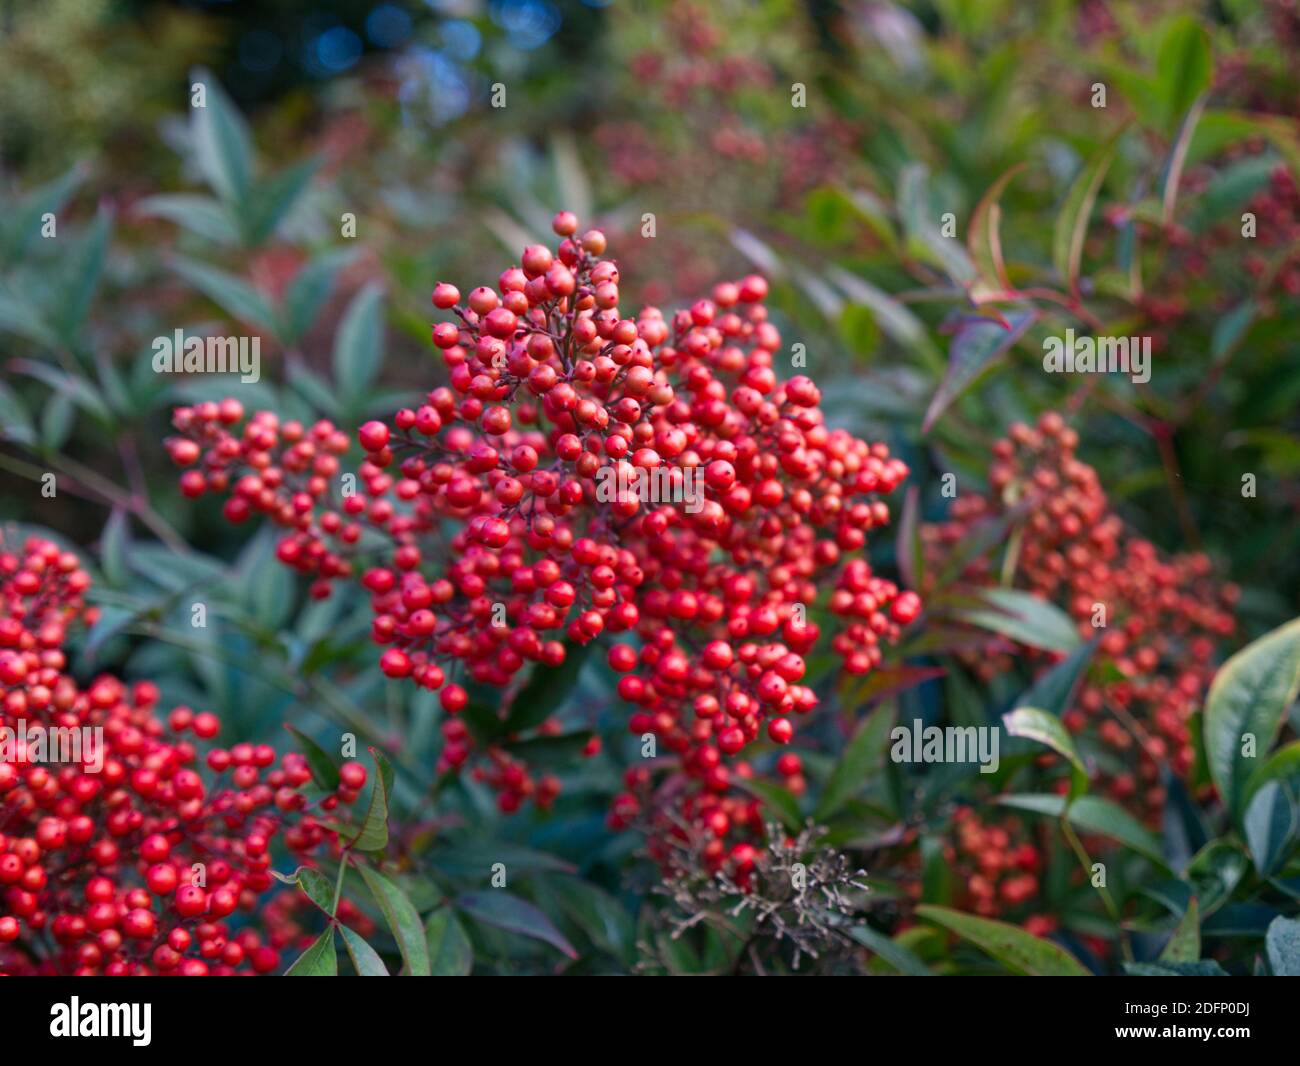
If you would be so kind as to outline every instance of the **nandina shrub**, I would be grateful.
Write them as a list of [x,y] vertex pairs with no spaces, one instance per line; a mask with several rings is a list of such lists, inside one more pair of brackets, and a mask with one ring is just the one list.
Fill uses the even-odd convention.
[[163,718],[157,713],[158,687],[146,681],[129,685],[107,674],[82,687],[70,673],[64,647],[69,630],[94,623],[99,609],[85,602],[91,581],[76,555],[40,538],[0,546],[0,723],[6,748],[0,770],[0,969],[9,974],[197,975],[280,970],[282,949],[289,943],[284,920],[266,908],[275,842],[303,860],[319,851],[339,853],[339,836],[331,812],[356,800],[367,779],[364,766],[345,765],[337,789],[310,798],[305,787],[311,779],[305,756],[242,742],[228,749],[209,744],[221,728],[217,717],[179,706]]
[[[676,816],[707,831],[706,862],[720,866],[732,828],[762,830],[755,806],[724,810],[735,757],[761,737],[783,746],[819,700],[805,683],[806,656],[822,645],[836,654],[849,674],[868,674],[881,660],[882,650],[920,611],[920,599],[874,571],[862,554],[869,532],[889,522],[888,496],[908,471],[887,449],[825,425],[818,388],[804,375],[780,381],[772,364],[781,341],[762,304],[767,285],[758,275],[717,285],[710,296],[669,317],[651,306],[630,317],[619,312],[619,270],[598,230],[578,234],[578,219],[564,211],[553,220],[559,247],[529,246],[493,287],[433,289],[434,306],[455,316],[432,327],[451,382],[428,393],[427,402],[356,430],[366,457],[344,492],[337,476],[349,438],[329,421],[307,427],[263,410],[248,418],[235,400],[177,409],[169,448],[186,494],[227,493],[224,514],[234,523],[262,513],[285,530],[276,549],[280,561],[313,578],[313,596],[327,596],[336,580],[354,578],[371,594],[372,634],[384,674],[437,692],[447,717],[439,771],[455,771],[472,759],[507,813],[529,798],[547,808],[560,788],[501,743],[548,724],[518,700],[520,671],[560,672],[606,634],[619,695],[632,706],[627,729],[665,747],[687,787],[671,789]],[[637,771],[612,806],[611,826],[624,826],[640,812],[650,776]],[[753,847],[738,841],[730,856],[741,879],[752,866]],[[786,779],[797,780],[800,762],[794,756],[776,762]]]
[[[1189,781],[1195,758],[1191,717],[1200,707],[1215,671],[1215,645],[1233,634],[1238,588],[1215,578],[1211,561],[1204,553],[1186,553],[1167,558],[1148,541],[1134,534],[1112,509],[1094,469],[1077,458],[1078,435],[1057,412],[1045,412],[1033,427],[1018,423],[994,445],[988,496],[971,493],[954,502],[949,521],[920,529],[931,574],[937,572],[982,526],[996,523],[1015,510],[1025,515],[1018,539],[1008,557],[1012,581],[993,573],[987,557],[961,563],[951,589],[954,595],[1000,584],[1023,588],[1042,600],[1057,605],[1076,625],[1082,641],[1096,641],[1091,663],[1071,699],[1059,711],[1065,728],[1102,750],[1098,786],[1157,827],[1165,804],[1164,771]],[[1037,673],[1064,657],[1006,636],[990,635],[977,646],[958,652],[964,664],[985,682],[1025,661]]]

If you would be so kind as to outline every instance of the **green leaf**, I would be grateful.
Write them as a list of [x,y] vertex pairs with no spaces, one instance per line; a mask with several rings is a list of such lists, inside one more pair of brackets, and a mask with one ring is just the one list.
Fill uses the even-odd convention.
[[1201,945],[1199,908],[1193,896],[1183,917],[1159,957],[1159,961],[1176,963],[1197,961],[1200,957]]
[[1229,976],[1219,963],[1213,960],[1198,960],[1179,962],[1147,963],[1123,962],[1122,967],[1128,976]]
[[115,507],[108,520],[101,535],[100,550],[102,571],[107,583],[113,587],[120,588],[126,584],[129,576],[130,537],[127,516],[123,509]]
[[1071,789],[1071,798],[1076,797],[1086,790],[1088,778],[1086,770],[1061,719],[1039,708],[1021,707],[1002,715],[1002,722],[1010,735],[1029,739],[1048,746],[1069,761],[1074,770]]
[[1300,920],[1278,916],[1270,923],[1266,935],[1266,949],[1271,970],[1274,976],[1300,976]]
[[101,278],[112,230],[112,216],[109,211],[100,209],[87,235],[77,250],[77,256],[64,294],[56,321],[56,328],[69,347],[75,347]]
[[197,235],[224,245],[237,243],[239,236],[238,226],[223,203],[212,197],[194,194],[162,194],[145,198],[135,206],[135,211],[143,215],[167,219]]
[[1000,290],[1010,289],[1010,284],[1006,271],[1000,236],[1001,207],[999,200],[1008,183],[1024,168],[1025,164],[1021,163],[1004,172],[987,191],[977,205],[972,215],[967,234],[968,251],[978,271],[987,284]]
[[1006,324],[993,319],[971,315],[964,319],[950,345],[947,370],[927,410],[922,426],[922,433],[928,433],[941,414],[962,395],[1016,343],[1037,318],[1036,312],[1012,312],[1005,316]]
[[847,934],[856,941],[869,949],[900,973],[911,976],[933,976],[932,972],[914,953],[893,939],[865,925],[858,925],[848,929]]
[[12,210],[13,216],[3,231],[3,258],[10,262],[17,261],[28,246],[31,240],[41,229],[43,216],[48,213],[57,214],[72,193],[85,177],[85,172],[80,165],[76,165],[58,177],[28,193]]
[[84,377],[63,371],[47,364],[25,360],[20,360],[10,364],[17,370],[48,385],[58,397],[65,398],[104,424],[111,425],[113,421],[112,412],[94,385]]
[[300,269],[289,286],[283,308],[282,338],[289,344],[297,343],[312,324],[333,287],[338,272],[354,258],[352,249],[330,250],[316,256]]
[[1187,877],[1198,900],[1203,915],[1208,916],[1227,901],[1248,870],[1250,864],[1248,858],[1235,845],[1223,840],[1213,840],[1193,857],[1187,868]]
[[286,725],[286,729],[291,733],[307,760],[308,767],[316,784],[324,790],[332,792],[338,789],[340,779],[338,766],[328,753],[313,739],[292,725]]
[[583,667],[595,644],[581,645],[570,641],[565,643],[566,655],[564,662],[556,668],[540,664],[535,665],[530,679],[513,700],[506,723],[506,732],[519,733],[539,725],[561,708],[568,698],[575,694]]
[[234,275],[200,262],[181,258],[175,261],[176,272],[217,304],[238,322],[251,325],[274,333],[275,316],[271,306],[254,287]]
[[40,440],[45,450],[49,452],[58,452],[67,441],[73,429],[75,413],[73,402],[67,394],[59,393],[51,397],[41,417]]
[[963,609],[957,613],[961,621],[1010,637],[1020,643],[1052,651],[1070,652],[1076,649],[1081,641],[1070,618],[1058,607],[1027,592],[1005,588],[991,588],[980,591],[980,598],[990,605],[990,609],[978,608]]
[[384,916],[395,938],[409,976],[430,976],[429,952],[425,932],[415,908],[405,894],[387,878],[363,863],[358,863],[357,868]]
[[1027,706],[1040,708],[1059,718],[1070,705],[1079,681],[1086,673],[1097,644],[1093,641],[1079,647],[1036,680],[1033,684],[1016,702],[1015,707]]
[[391,767],[383,754],[372,747],[370,752],[376,763],[377,770],[374,779],[369,806],[361,828],[349,845],[355,849],[370,852],[380,851],[387,846],[388,838],[388,792],[391,787],[392,775]]
[[218,195],[238,211],[243,211],[251,180],[252,162],[252,146],[246,122],[214,76],[209,71],[199,70],[192,75],[191,83],[203,83],[205,90],[205,107],[192,107],[191,132],[192,144],[200,168],[209,184]]
[[319,160],[309,159],[285,169],[266,181],[255,186],[249,194],[245,212],[241,217],[247,242],[251,246],[259,245],[271,236],[279,225],[290,213],[309,185],[319,166]]
[[376,283],[370,283],[360,290],[349,304],[336,333],[333,354],[333,365],[335,385],[347,400],[354,403],[364,398],[383,362],[384,355],[382,305],[383,297],[382,288]]
[[1176,18],[1169,24],[1160,43],[1156,63],[1156,82],[1161,101],[1166,129],[1170,131],[1211,83],[1213,67],[1208,34],[1198,19],[1189,15]]
[[[1224,804],[1236,819],[1243,811],[1245,787],[1257,765],[1255,760],[1271,750],[1284,716],[1300,690],[1300,618],[1268,633],[1231,657],[1218,671],[1209,689],[1204,716],[1204,745],[1211,777]],[[1246,736],[1253,736],[1254,756],[1241,754]]]
[[390,976],[386,966],[376,951],[356,932],[345,925],[339,924],[338,929],[343,938],[346,949],[356,971],[359,976]]
[[[1069,805],[1068,818],[1071,825],[1082,832],[1106,837],[1120,843],[1164,868],[1165,864],[1159,839],[1114,802],[1100,797],[1084,795],[1077,798]],[[999,798],[999,805],[1060,819],[1066,809],[1066,798],[1056,794],[1019,794]]]
[[433,976],[467,976],[472,971],[474,959],[472,946],[461,924],[450,906],[445,906],[429,915],[426,926],[427,949],[431,962],[431,972]]
[[6,385],[0,382],[0,439],[7,439],[20,444],[30,445],[36,441],[36,431],[29,415],[19,397]]
[[492,890],[464,893],[455,899],[455,906],[468,916],[492,926],[546,943],[573,959],[579,957],[573,947],[545,914],[529,902],[502,890]]
[[36,307],[27,295],[13,294],[0,290],[0,329],[25,338],[45,348],[57,348],[60,342],[58,337],[46,320],[41,308]]
[[301,888],[305,895],[327,915],[334,917],[334,897],[335,887],[332,882],[317,870],[300,865],[292,875],[282,875],[272,871],[273,876],[285,884],[296,885]]
[[914,258],[928,262],[944,271],[956,285],[967,286],[977,278],[975,268],[958,239],[944,236],[937,224],[929,193],[927,168],[922,163],[908,163],[900,174],[898,194],[899,212],[906,238],[908,253]]
[[814,812],[814,820],[823,823],[837,813],[852,796],[860,790],[883,759],[888,745],[890,732],[895,718],[895,706],[888,702],[879,705],[861,721],[830,775]]
[[1296,809],[1291,797],[1283,785],[1276,781],[1269,781],[1256,791],[1247,808],[1244,817],[1244,832],[1255,867],[1261,876],[1267,877],[1278,871],[1285,856],[1296,829]]
[[631,960],[634,932],[632,918],[622,904],[602,888],[580,877],[553,877],[546,879],[560,908],[591,940],[594,945],[618,958]]
[[943,359],[921,320],[901,302],[869,282],[837,266],[832,266],[826,269],[826,277],[840,288],[849,299],[871,311],[882,331],[893,340],[921,356],[926,364],[937,369],[943,366]]
[[1122,128],[1103,147],[1096,157],[1081,170],[1070,189],[1056,223],[1053,245],[1053,261],[1059,274],[1075,297],[1079,296],[1078,281],[1083,248],[1089,221],[1103,182],[1115,155]]
[[571,767],[580,756],[594,734],[592,730],[583,730],[557,735],[537,736],[503,745],[504,749],[530,766],[540,768]]
[[1248,332],[1259,310],[1255,301],[1248,299],[1220,317],[1216,323],[1211,338],[1211,358],[1216,363],[1220,363],[1229,355]]
[[286,971],[285,976],[337,976],[337,957],[334,939],[334,927],[330,926],[320,936]]
[[978,917],[947,908],[924,904],[916,908],[918,916],[942,926],[958,936],[970,942],[1015,973],[1030,976],[1090,976],[1089,971],[1071,954],[1053,942],[1036,937],[1019,927],[1003,922]]
[[775,782],[758,779],[744,779],[736,778],[736,784],[760,799],[770,812],[789,830],[796,831],[802,827],[804,819],[799,809],[798,801],[792,792]]

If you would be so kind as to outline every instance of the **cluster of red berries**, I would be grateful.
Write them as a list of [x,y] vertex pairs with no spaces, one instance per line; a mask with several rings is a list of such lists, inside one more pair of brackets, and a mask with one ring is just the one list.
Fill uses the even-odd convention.
[[[83,689],[68,672],[64,638],[71,625],[93,622],[96,611],[83,602],[90,580],[74,555],[35,537],[16,552],[0,549],[0,750],[0,971],[9,973],[150,974],[200,975],[274,971],[281,958],[251,924],[233,932],[228,919],[237,912],[253,912],[272,883],[270,848],[278,835],[293,852],[305,855],[336,836],[309,813],[303,787],[311,776],[301,755],[277,757],[273,748],[245,743],[206,752],[207,776],[198,769],[198,747],[183,734],[210,741],[221,728],[216,716],[177,707],[165,723],[155,713],[159,690],[149,681],[130,685],[103,675]],[[325,811],[354,800],[365,779],[365,768],[351,763],[344,786],[320,803]]]
[[[1300,190],[1291,171],[1285,163],[1278,163],[1271,172],[1268,185],[1253,197],[1247,209],[1256,215],[1256,248],[1244,258],[1244,266],[1251,276],[1291,297],[1300,296],[1300,251],[1295,250],[1300,243]],[[1280,252],[1285,257],[1270,265],[1269,256],[1276,258]]]
[[[438,284],[432,303],[455,317],[432,328],[451,379],[418,407],[359,427],[364,456],[352,493],[335,497],[339,434],[325,422],[307,431],[261,412],[239,430],[235,407],[180,408],[170,449],[194,489],[230,490],[226,513],[236,521],[257,510],[286,529],[279,558],[317,577],[319,591],[348,572],[364,543],[379,543],[380,558],[358,570],[374,611],[372,631],[384,673],[438,691],[445,712],[442,770],[465,764],[475,740],[458,715],[470,701],[465,683],[507,688],[527,664],[556,668],[569,652],[608,633],[640,636],[608,649],[621,696],[636,707],[629,730],[654,736],[706,790],[725,792],[730,778],[724,761],[762,736],[783,745],[817,701],[804,679],[806,654],[822,639],[822,626],[807,616],[825,588],[833,649],[850,672],[867,673],[880,661],[881,648],[920,613],[920,599],[873,572],[860,554],[869,533],[890,521],[885,500],[908,473],[888,449],[825,426],[818,388],[805,376],[780,381],[773,364],[782,342],[762,303],[768,286],[758,275],[715,286],[711,296],[668,316],[651,306],[628,318],[619,311],[620,273],[599,230],[579,234],[577,218],[564,211],[553,220],[559,247],[530,246],[494,287],[476,287],[465,299],[453,285]],[[553,797],[554,784],[534,782],[516,759],[488,751],[503,810]]]
[[[994,917],[1023,906],[1038,895],[1042,853],[1028,838],[1028,833],[1018,818],[1008,817],[996,822],[983,820],[972,808],[964,807],[955,812],[952,822],[952,840],[944,843],[944,858],[964,893],[959,903],[962,907],[982,916]],[[1031,914],[1024,921],[1025,928],[1037,935],[1045,935],[1056,927],[1052,915]]]
[[[1111,509],[1094,470],[1076,458],[1077,435],[1056,412],[1047,412],[1034,427],[1018,424],[994,446],[988,496],[965,494],[954,501],[949,521],[924,527],[921,534],[933,569],[971,535],[974,524],[1020,510],[1021,539],[1015,561],[1015,585],[1061,607],[1076,622],[1081,638],[1098,642],[1093,666],[1062,719],[1069,730],[1096,739],[1102,783],[1114,798],[1136,808],[1145,819],[1156,821],[1165,801],[1159,773],[1166,766],[1186,778],[1194,757],[1188,719],[1199,706],[1213,676],[1215,642],[1233,632],[1237,587],[1214,580],[1210,559],[1199,553],[1164,557],[1151,543],[1133,535]],[[1017,658],[1048,665],[1042,654],[999,638],[966,657],[967,664],[984,680],[1010,669]],[[973,561],[960,576],[964,583],[977,586],[995,583],[989,558]]]

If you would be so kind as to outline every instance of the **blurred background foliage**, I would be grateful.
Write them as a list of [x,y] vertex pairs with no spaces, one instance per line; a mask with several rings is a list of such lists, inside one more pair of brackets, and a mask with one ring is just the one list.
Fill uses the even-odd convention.
[[[1065,410],[1122,517],[1165,551],[1204,549],[1241,592],[1241,643],[1300,613],[1300,214],[1283,193],[1300,172],[1296,6],[1286,0],[937,0],[904,4],[843,0],[502,0],[209,2],[2,0],[0,33],[0,522],[49,530],[93,559],[104,618],[84,642],[82,667],[156,679],[165,699],[219,712],[225,741],[283,739],[283,722],[322,739],[344,728],[391,753],[400,867],[421,910],[454,896],[479,969],[556,966],[556,938],[578,945],[579,969],[726,969],[737,962],[724,941],[689,949],[655,931],[634,837],[605,829],[605,809],[636,749],[598,655],[553,709],[569,741],[551,746],[565,790],[552,812],[501,818],[481,785],[432,779],[439,738],[436,700],[384,681],[373,664],[364,606],[355,591],[316,603],[275,560],[270,532],[231,532],[213,503],[184,504],[161,447],[173,403],[236,393],[246,406],[351,427],[445,381],[427,330],[433,282],[489,283],[563,206],[608,231],[628,299],[672,305],[753,268],[769,275],[783,337],[803,345],[834,421],[902,452],[920,489],[912,521],[942,518],[941,474],[982,492],[991,444],[1014,421]],[[229,333],[233,324],[262,336],[262,380],[255,385],[153,374],[150,341],[173,331]],[[1156,339],[1151,383],[1041,373],[1042,339],[1072,326]],[[507,915],[472,895],[490,856],[520,875]],[[812,801],[829,780],[845,735],[832,714],[808,763]],[[887,826],[899,811],[867,811],[875,787],[901,796],[900,782],[865,780],[858,812]],[[841,699],[825,670],[818,685],[850,720],[880,696]],[[602,755],[577,764],[570,756],[595,731],[606,740]],[[191,629],[185,616],[197,595],[210,605],[207,630]],[[60,473],[58,498],[39,496],[41,472]],[[1015,330],[990,340],[987,322],[1019,315]],[[1005,707],[1010,682],[970,699]],[[209,107],[189,108],[192,83],[207,85]],[[1258,212],[1258,237],[1241,237],[1243,211]],[[1244,472],[1258,477],[1258,497],[1242,501]],[[58,217],[54,240],[40,233],[46,211]],[[876,543],[880,565],[893,565],[892,545]]]

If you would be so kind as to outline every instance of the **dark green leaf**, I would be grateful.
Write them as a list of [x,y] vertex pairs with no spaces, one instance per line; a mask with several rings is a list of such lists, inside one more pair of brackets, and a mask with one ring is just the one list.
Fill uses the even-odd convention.
[[823,823],[837,813],[850,798],[861,789],[884,758],[895,716],[895,706],[891,703],[882,703],[861,721],[828,779],[814,813],[814,820]]
[[486,924],[549,944],[574,960],[578,957],[576,951],[546,915],[530,902],[502,890],[493,889],[461,894],[455,901],[455,906],[465,914]]
[[566,700],[575,693],[583,667],[595,644],[582,645],[567,641],[565,661],[556,668],[537,663],[528,682],[516,696],[511,706],[506,724],[507,732],[520,733],[539,725],[562,707]]
[[429,915],[426,927],[428,953],[431,961],[431,972],[433,976],[467,976],[472,971],[474,959],[472,946],[453,909],[449,906],[445,906]]
[[1264,784],[1254,795],[1246,809],[1244,820],[1244,832],[1256,869],[1262,877],[1267,877],[1277,871],[1285,857],[1296,828],[1296,810],[1292,799],[1283,785],[1275,780]]

